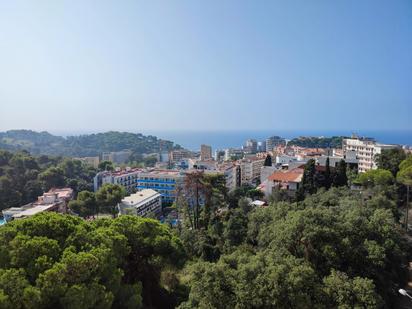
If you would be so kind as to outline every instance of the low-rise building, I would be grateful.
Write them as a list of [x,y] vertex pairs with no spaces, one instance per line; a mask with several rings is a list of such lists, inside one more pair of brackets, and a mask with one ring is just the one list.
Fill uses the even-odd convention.
[[54,188],[45,193],[41,196],[39,196],[37,201],[24,205],[20,207],[13,207],[6,209],[2,210],[3,218],[7,221],[29,217],[30,217],[36,214],[47,211],[52,211],[62,213],[67,213],[67,207],[68,203],[73,197],[73,190],[70,188],[66,188],[58,189]]
[[161,194],[151,189],[144,189],[140,191],[124,198],[122,200],[118,205],[119,211],[121,215],[136,215],[144,217],[151,213],[158,215],[161,213],[162,207]]
[[122,164],[126,162],[129,158],[131,156],[132,152],[131,150],[122,150],[124,151],[110,152],[106,152],[102,153],[102,161],[110,161],[117,164]]
[[211,160],[203,160],[193,159],[189,159],[188,162],[188,167],[189,169],[206,170],[216,170],[218,165],[218,162],[210,159]]
[[356,156],[356,152],[352,150],[348,150],[344,156],[339,156],[335,155],[329,156],[321,156],[316,158],[316,164],[320,165],[321,166],[326,166],[326,162],[329,158],[329,166],[332,167],[336,168],[341,160],[344,160],[347,165],[348,166],[353,169],[357,169],[358,167],[359,161]]
[[85,157],[73,158],[75,159],[83,162],[89,165],[95,167],[93,168],[98,168],[98,166],[100,162],[99,156],[94,156],[96,157]]
[[271,175],[269,176],[264,188],[265,192],[265,196],[270,196],[275,188],[286,190],[292,194],[298,190],[303,177],[304,169],[301,167],[290,170],[282,170],[276,171]]

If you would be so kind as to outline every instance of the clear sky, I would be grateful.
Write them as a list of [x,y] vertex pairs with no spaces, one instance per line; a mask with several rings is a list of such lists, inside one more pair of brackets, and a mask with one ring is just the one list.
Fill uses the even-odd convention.
[[237,130],[262,129],[359,130],[412,129],[412,0],[360,0],[242,1],[238,0],[176,1],[169,0],[123,1],[54,1],[14,1],[0,1],[0,130],[21,128],[56,131],[147,130]]

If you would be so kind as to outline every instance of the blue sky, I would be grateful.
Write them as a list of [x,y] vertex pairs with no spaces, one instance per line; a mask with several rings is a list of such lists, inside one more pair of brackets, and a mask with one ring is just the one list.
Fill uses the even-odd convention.
[[264,130],[268,129],[291,130],[297,129],[320,130],[399,130],[412,129],[412,0],[373,0],[229,1],[223,0],[209,1],[20,1],[0,1],[0,130],[19,128],[58,131],[91,131],[114,130],[140,131],[155,130]]

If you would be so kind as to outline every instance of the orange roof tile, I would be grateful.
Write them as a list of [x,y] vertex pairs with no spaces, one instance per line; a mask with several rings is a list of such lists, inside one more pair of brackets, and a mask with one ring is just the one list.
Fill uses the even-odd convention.
[[294,168],[296,169],[289,170],[285,170],[277,171],[270,175],[268,179],[271,181],[280,182],[301,182],[303,175],[304,170],[301,168]]

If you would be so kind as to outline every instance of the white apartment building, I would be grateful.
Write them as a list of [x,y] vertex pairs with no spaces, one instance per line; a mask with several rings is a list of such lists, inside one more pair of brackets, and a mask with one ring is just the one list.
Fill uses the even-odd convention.
[[224,160],[227,161],[231,160],[232,157],[243,157],[244,155],[244,151],[241,149],[227,148],[229,149],[225,149],[225,151]]
[[358,172],[365,172],[371,169],[376,169],[377,167],[375,160],[375,155],[379,154],[385,149],[390,149],[399,147],[398,145],[378,144],[374,139],[368,138],[359,138],[354,136],[354,137],[343,140],[343,145],[342,145],[344,156],[349,155],[349,151],[354,151],[358,160],[359,160],[358,167]]
[[135,215],[143,217],[150,213],[159,214],[161,211],[162,204],[161,199],[161,194],[151,189],[145,189],[124,198],[122,200],[118,205],[120,215]]
[[97,173],[94,179],[94,191],[96,191],[102,186],[107,183],[112,184],[117,184],[125,187],[128,193],[133,192],[137,184],[137,180],[139,175],[139,173],[143,170],[139,168],[126,168],[125,170],[110,172],[112,171],[105,171]]
[[226,183],[226,188],[230,191],[234,190],[234,189],[240,185],[240,169],[238,165],[229,163],[227,164],[223,164],[219,167],[219,171],[224,175]]

